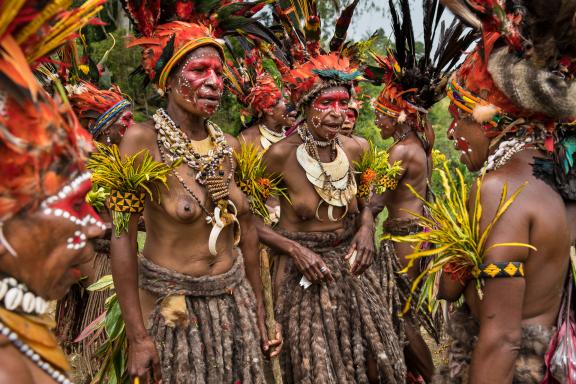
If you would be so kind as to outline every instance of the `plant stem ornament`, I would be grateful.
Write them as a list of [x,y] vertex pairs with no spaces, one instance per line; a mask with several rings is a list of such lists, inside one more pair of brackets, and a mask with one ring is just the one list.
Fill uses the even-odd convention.
[[127,231],[130,218],[132,213],[139,213],[143,211],[146,194],[153,199],[155,194],[160,199],[160,184],[167,188],[167,174],[182,163],[179,158],[169,165],[155,161],[147,150],[142,150],[133,156],[126,156],[122,159],[117,145],[108,146],[101,143],[95,142],[97,152],[92,155],[88,162],[87,166],[92,172],[92,180],[95,185],[108,189],[110,193],[108,205],[112,212],[112,217],[116,236],[119,237],[123,231]]
[[[383,239],[398,242],[415,243],[414,252],[405,257],[410,263],[399,273],[406,273],[421,258],[431,258],[424,270],[413,280],[412,293],[422,284],[418,306],[427,301],[431,311],[435,300],[436,280],[443,269],[449,269],[453,275],[468,276],[472,277],[480,298],[482,297],[480,270],[486,252],[495,247],[525,247],[536,251],[534,246],[525,243],[511,242],[494,244],[487,248],[486,242],[494,226],[525,187],[526,183],[517,189],[510,197],[506,198],[508,192],[506,184],[504,185],[495,215],[482,232],[480,226],[483,210],[481,203],[481,189],[483,176],[477,178],[473,209],[468,210],[468,198],[469,192],[460,169],[456,169],[457,180],[450,171],[446,162],[442,168],[435,169],[440,177],[443,193],[434,201],[430,202],[416,192],[411,186],[407,185],[413,194],[422,201],[429,214],[425,216],[410,212],[417,220],[423,231],[412,235],[400,236],[384,235]],[[404,308],[405,313],[410,307],[411,297]],[[424,248],[425,243],[432,246]]]

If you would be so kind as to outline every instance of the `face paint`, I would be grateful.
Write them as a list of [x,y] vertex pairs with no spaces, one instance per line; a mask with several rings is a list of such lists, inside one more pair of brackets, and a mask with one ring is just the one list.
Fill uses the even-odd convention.
[[222,66],[222,62],[220,57],[217,53],[211,54],[203,54],[192,55],[183,65],[177,81],[177,87],[179,92],[185,100],[195,105],[201,113],[210,115],[214,113],[218,108],[223,91]]
[[66,219],[81,227],[85,227],[89,225],[98,225],[102,230],[106,230],[106,226],[100,219],[98,215],[91,206],[86,203],[85,198],[86,194],[90,190],[92,185],[89,172],[86,172],[76,178],[70,183],[62,188],[57,194],[46,199],[41,205],[41,209],[44,214]]
[[119,125],[120,126],[118,131],[121,137],[123,137],[126,131],[134,122],[133,115],[131,111],[125,111],[120,117],[117,121]]
[[341,90],[331,90],[322,93],[315,99],[312,105],[315,110],[319,112],[324,112],[333,111],[339,114],[342,113],[346,113],[348,110],[348,105],[350,97],[348,92]]

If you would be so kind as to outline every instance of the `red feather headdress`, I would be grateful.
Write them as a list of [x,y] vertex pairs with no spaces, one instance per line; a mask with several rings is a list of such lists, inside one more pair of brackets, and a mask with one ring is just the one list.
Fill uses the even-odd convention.
[[307,103],[323,89],[333,86],[345,86],[349,88],[353,87],[353,82],[362,78],[361,73],[356,67],[351,64],[348,58],[339,56],[337,52],[324,55],[320,55],[311,58],[302,64],[296,66],[283,77],[284,82],[290,91],[291,99],[296,106],[300,106]]
[[[24,209],[35,210],[47,198],[55,194],[83,171],[88,151],[92,149],[90,134],[81,128],[70,108],[55,101],[43,90],[33,74],[29,64],[44,57],[38,53],[49,52],[70,38],[76,29],[90,21],[90,17],[84,17],[97,12],[100,2],[90,1],[84,4],[82,9],[67,10],[69,5],[61,2],[46,2],[40,10],[38,3],[30,1],[22,6],[21,2],[5,1],[0,8],[0,70],[3,80],[0,84],[0,177],[0,221],[5,221]],[[55,39],[47,42],[46,37]],[[64,32],[60,27],[66,27]]]

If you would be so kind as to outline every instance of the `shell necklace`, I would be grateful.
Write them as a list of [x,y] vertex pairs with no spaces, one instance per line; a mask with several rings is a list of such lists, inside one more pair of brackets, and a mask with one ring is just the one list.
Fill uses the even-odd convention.
[[265,150],[269,148],[272,144],[276,143],[285,138],[285,132],[284,128],[281,132],[276,132],[270,129],[264,124],[261,124],[258,126],[260,134],[260,142],[262,146]]
[[513,156],[523,150],[534,141],[532,136],[521,138],[512,138],[508,140],[504,140],[500,142],[496,151],[488,157],[482,171],[487,172],[498,169],[508,163]]
[[[357,190],[356,182],[352,172],[348,158],[337,138],[331,140],[332,147],[335,152],[335,160],[325,163],[321,162],[315,140],[305,125],[299,128],[298,132],[304,143],[298,146],[296,154],[298,162],[305,172],[308,180],[314,187],[321,199],[316,210],[316,217],[319,221],[318,213],[320,206],[323,202],[328,204],[328,217],[330,221],[339,221],[346,215],[349,204],[356,194]],[[335,218],[333,214],[334,207],[345,207],[345,213],[339,218]]]
[[[234,166],[232,158],[232,150],[226,141],[223,132],[213,123],[207,122],[208,133],[216,150],[209,149],[206,155],[196,152],[194,142],[185,135],[163,109],[158,109],[153,117],[155,122],[159,152],[163,162],[183,158],[186,165],[196,172],[196,179],[198,183],[206,188],[210,199],[216,207],[212,213],[207,209],[192,189],[184,180],[176,170],[171,171],[183,187],[203,210],[207,224],[213,225],[209,237],[209,250],[212,256],[217,256],[216,244],[222,230],[229,225],[234,225],[234,246],[238,245],[240,238],[240,226],[237,216],[237,209],[234,203],[229,198],[230,185],[234,174]],[[225,170],[224,162],[227,158],[229,165],[229,175],[224,179]]]

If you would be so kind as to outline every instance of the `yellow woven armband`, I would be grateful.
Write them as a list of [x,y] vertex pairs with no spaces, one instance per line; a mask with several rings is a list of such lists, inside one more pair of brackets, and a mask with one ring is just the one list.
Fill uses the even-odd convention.
[[144,192],[136,193],[130,192],[126,192],[115,190],[111,190],[108,202],[108,207],[112,210],[117,212],[132,213],[140,213],[144,211],[145,194]]

